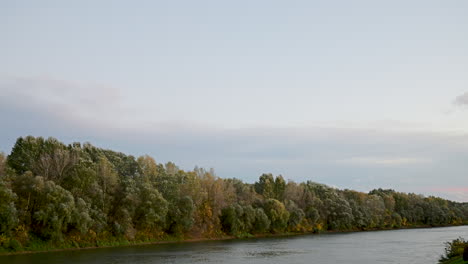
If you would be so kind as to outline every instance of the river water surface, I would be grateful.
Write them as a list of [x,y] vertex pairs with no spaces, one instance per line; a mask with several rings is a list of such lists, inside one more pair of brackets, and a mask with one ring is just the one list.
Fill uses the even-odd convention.
[[444,242],[454,239],[460,236],[468,238],[468,226],[433,228],[381,231],[291,236],[285,237],[199,242],[136,246],[42,253],[0,257],[0,264],[26,264],[30,263],[57,264],[115,264],[192,263],[226,263],[230,264],[261,263],[312,263],[316,264],[329,263],[399,263],[403,264],[422,263],[436,263],[444,248]]

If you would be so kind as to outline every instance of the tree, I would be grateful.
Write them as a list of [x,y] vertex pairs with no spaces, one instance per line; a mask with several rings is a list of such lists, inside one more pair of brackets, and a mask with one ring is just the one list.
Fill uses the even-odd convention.
[[71,224],[82,234],[86,234],[91,227],[93,226],[94,222],[90,214],[90,209],[91,211],[90,205],[86,203],[83,199],[79,198],[75,198],[75,210],[73,211]]
[[0,180],[4,178],[5,174],[6,165],[6,161],[5,154],[1,152],[0,153]]
[[253,227],[253,232],[256,233],[264,233],[270,230],[271,221],[270,220],[262,208],[256,208],[255,211],[255,221]]
[[44,139],[40,137],[36,138],[29,136],[25,138],[18,138],[9,156],[8,155],[7,163],[9,167],[16,171],[16,173],[20,175],[25,173],[27,171],[34,171],[35,163],[39,160],[41,155],[44,151]]
[[33,232],[47,239],[62,239],[62,234],[67,231],[68,224],[72,223],[72,216],[76,209],[73,196],[70,192],[57,185],[52,181],[47,181],[41,176],[33,176],[30,172],[16,178],[13,184],[14,188],[20,199],[19,203],[20,213],[22,217],[22,222],[31,226]]
[[66,145],[53,138],[30,137],[18,138],[8,158],[0,152],[0,242],[1,250],[19,250],[32,241],[38,244],[65,239],[75,245],[93,244],[102,241],[121,241],[122,237],[129,241],[153,240],[168,235],[199,238],[219,237],[225,234],[244,236],[248,234],[316,231],[327,229],[336,230],[348,230],[423,225],[468,224],[468,203],[458,203],[438,198],[379,189],[366,193],[349,190],[340,190],[310,181],[303,183],[285,182],[282,175],[262,174],[254,184],[246,183],[238,179],[223,179],[216,176],[213,169],[207,170],[195,167],[193,171],[184,171],[171,162],[160,164],[147,155],[138,158],[115,151],[98,148],[88,143],[74,143]]
[[263,195],[266,199],[275,197],[275,182],[272,174],[263,174],[259,177],[259,181],[255,183],[255,191],[259,194]]
[[244,213],[243,209],[240,205],[236,204],[225,208],[222,210],[221,219],[222,226],[224,231],[229,234],[237,236],[238,235],[244,232],[245,232],[245,226],[242,218]]
[[324,207],[327,208],[327,220],[328,228],[333,230],[348,229],[352,227],[353,218],[352,211],[349,204],[347,200],[344,199],[338,195],[333,196],[324,200]]
[[268,199],[265,203],[264,208],[266,215],[267,215],[271,222],[271,230],[276,233],[282,232],[287,228],[290,215],[288,211],[286,209],[283,203],[275,199]]
[[145,177],[145,180],[150,182],[154,182],[156,181],[159,174],[159,170],[158,165],[155,160],[151,157],[147,155],[138,158],[137,161],[138,164],[142,173],[142,176]]
[[25,138],[19,138],[16,142],[11,153],[8,157],[8,165],[19,174],[23,174],[27,171],[31,171],[35,175],[43,176],[47,180],[53,180],[59,184],[65,174],[77,161],[77,153],[70,151],[65,145],[54,138],[49,138],[45,140],[41,137],[34,138],[34,137],[29,136]]
[[102,203],[104,209],[106,205],[110,203],[110,198],[115,192],[118,185],[118,176],[114,170],[112,164],[105,157],[101,157],[97,164],[96,170],[98,181],[101,187],[103,192]]
[[241,217],[244,227],[245,232],[248,233],[253,233],[254,231],[254,227],[256,220],[256,210],[250,205],[245,205],[247,206],[243,206],[243,214]]
[[[306,206],[310,201],[305,201],[305,189],[303,185],[299,185],[296,183],[292,181],[288,181],[288,182],[285,187],[284,196],[284,200],[291,200],[301,208],[305,208]],[[310,191],[307,192],[310,194]]]
[[276,177],[275,182],[274,188],[275,198],[276,199],[280,201],[283,201],[284,199],[284,195],[286,187],[286,183],[282,176],[280,175]]
[[305,216],[311,226],[314,226],[318,221],[320,217],[318,210],[312,206],[310,206],[306,209]]
[[237,203],[241,205],[251,205],[254,203],[255,199],[259,197],[259,195],[255,192],[254,188],[255,187],[250,184],[245,183],[238,179],[234,178],[235,179],[225,179],[224,182],[229,186],[233,188],[233,193],[229,195],[233,196]]
[[185,196],[181,198],[175,203],[169,203],[169,209],[167,215],[167,227],[168,225],[167,232],[179,235],[184,233],[188,231],[192,226],[194,222],[193,214],[195,207],[192,198],[189,196]]
[[288,222],[288,228],[293,231],[298,230],[300,225],[305,217],[305,214],[303,210],[297,207],[297,206],[293,201],[289,200],[285,201],[285,206],[289,213],[290,214]]
[[168,210],[168,202],[163,198],[161,194],[148,183],[142,183],[139,187],[139,191],[138,195],[139,203],[136,209],[135,216],[136,227],[142,229],[163,230],[166,221],[166,217]]
[[385,205],[383,200],[380,196],[376,195],[368,195],[365,202],[365,207],[367,211],[366,217],[370,220],[369,227],[373,228],[380,227],[383,225],[384,216],[385,212]]
[[12,229],[16,227],[18,223],[18,219],[17,212],[15,205],[15,201],[17,200],[17,195],[8,187],[4,181],[0,177],[0,234],[6,233],[5,234],[9,235]]

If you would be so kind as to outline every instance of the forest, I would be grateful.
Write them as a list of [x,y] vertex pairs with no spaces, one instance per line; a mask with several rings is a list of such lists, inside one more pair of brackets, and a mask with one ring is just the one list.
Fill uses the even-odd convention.
[[171,162],[164,164],[158,163],[150,156],[136,157],[122,153],[96,147],[88,143],[74,143],[67,145],[55,139],[29,136],[18,138],[9,155],[0,154],[0,252],[9,252],[91,247],[173,240],[243,237],[291,233],[315,233],[329,231],[352,231],[431,226],[461,225],[468,223],[468,203],[455,202],[436,197],[400,192],[388,189],[376,189],[366,193],[346,189],[341,190],[311,181],[299,183],[287,181],[281,175],[261,174],[256,183],[247,183],[235,178],[224,179],[216,176],[213,170],[207,170],[197,167],[190,171],[184,171]]

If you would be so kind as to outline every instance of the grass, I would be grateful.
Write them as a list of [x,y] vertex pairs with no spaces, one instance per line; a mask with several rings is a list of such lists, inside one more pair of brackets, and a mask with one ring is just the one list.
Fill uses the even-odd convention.
[[468,262],[463,261],[462,257],[457,257],[453,258],[447,261],[441,263],[444,264],[464,264],[468,263]]

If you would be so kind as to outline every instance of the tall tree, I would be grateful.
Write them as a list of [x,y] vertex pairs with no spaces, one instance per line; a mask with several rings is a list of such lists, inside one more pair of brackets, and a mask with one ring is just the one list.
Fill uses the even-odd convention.
[[275,183],[273,175],[271,173],[269,174],[263,174],[259,177],[259,181],[255,183],[255,191],[259,194],[263,195],[266,199],[275,197]]

